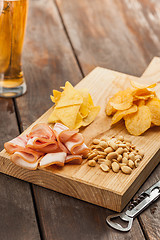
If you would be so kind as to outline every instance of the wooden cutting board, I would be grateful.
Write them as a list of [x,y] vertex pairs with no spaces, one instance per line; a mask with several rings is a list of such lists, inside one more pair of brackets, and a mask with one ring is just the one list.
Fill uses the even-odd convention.
[[[13,164],[9,159],[9,156],[4,149],[0,154],[0,172],[56,191],[94,204],[120,212],[125,206],[146,179],[158,163],[159,163],[160,151],[158,151],[160,147],[160,127],[153,127],[141,136],[131,136],[126,130],[123,122],[122,121],[113,127],[110,127],[110,118],[106,116],[104,111],[106,104],[108,98],[118,91],[130,86],[128,79],[132,79],[141,82],[149,83],[158,82],[160,78],[160,58],[154,58],[142,77],[138,78],[121,73],[98,67],[96,68],[79,83],[75,88],[87,88],[92,96],[94,103],[101,106],[101,110],[95,121],[83,130],[82,132],[85,138],[85,144],[90,144],[93,138],[97,137],[117,135],[123,135],[130,139],[137,147],[145,150],[145,155],[138,168],[134,169],[131,175],[126,175],[120,172],[116,174],[111,171],[108,173],[103,172],[98,165],[94,168],[90,168],[85,161],[80,165],[66,165],[62,168],[54,167],[48,167],[42,170],[31,171],[19,167]],[[42,122],[48,123],[47,122],[48,117],[52,110],[51,108],[27,129],[23,134],[28,132],[34,124]],[[160,87],[158,83],[156,90],[160,89]]]

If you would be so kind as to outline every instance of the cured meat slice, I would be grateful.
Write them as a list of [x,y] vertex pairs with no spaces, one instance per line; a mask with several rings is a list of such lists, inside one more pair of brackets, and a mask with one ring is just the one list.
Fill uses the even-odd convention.
[[62,131],[70,129],[68,127],[60,123],[56,123],[53,128],[53,131],[54,129],[57,133],[59,135]]
[[65,163],[67,163],[71,162],[73,164],[81,164],[83,160],[82,161],[82,156],[80,155],[68,155],[66,158]]
[[44,153],[38,152],[31,149],[26,148],[24,149],[20,149],[14,153],[11,157],[12,160],[13,155],[15,160],[16,156],[19,158],[20,158],[29,163],[35,163],[43,154],[44,156]]
[[79,132],[79,131],[78,129],[74,130],[71,130],[67,127],[60,123],[56,123],[54,126],[53,130],[57,132],[55,133],[57,133],[59,138],[62,143],[64,143],[69,140],[72,136]]
[[37,124],[34,126],[33,127],[28,135],[27,134],[28,138],[30,138],[35,137],[49,139],[55,139],[55,136],[54,132],[51,127],[50,128],[47,124],[43,123],[38,123],[40,124]]
[[43,157],[41,159],[39,163],[39,166],[40,168],[49,166],[53,164],[55,164],[59,166],[64,166],[65,161],[67,154],[64,152],[59,152],[55,153],[49,153],[47,154]]
[[34,137],[30,139],[29,139],[27,143],[27,147],[31,148],[32,149],[38,150],[44,153],[49,153],[54,152],[59,149],[58,142],[55,140],[49,140],[47,141],[43,138]]
[[84,142],[83,144],[72,148],[72,154],[79,154],[77,155],[82,154],[80,155],[86,156],[88,154],[89,150],[89,149]]
[[84,139],[81,133],[78,133],[74,135],[66,142],[65,141],[65,145],[72,154],[76,154],[74,152],[74,148],[83,144],[84,140]]
[[5,150],[9,153],[12,154],[18,150],[21,149],[25,148],[27,143],[28,139],[26,135],[22,135],[20,136],[19,136],[15,138],[10,141],[5,143],[4,146]]
[[39,160],[38,158],[36,162],[28,162],[23,159],[20,152],[15,152],[11,157],[11,161],[15,164],[23,168],[31,170],[36,170],[39,162]]

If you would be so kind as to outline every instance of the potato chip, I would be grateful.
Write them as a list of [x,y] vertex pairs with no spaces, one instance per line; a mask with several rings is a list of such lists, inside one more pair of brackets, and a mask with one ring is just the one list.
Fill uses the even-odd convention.
[[90,106],[94,106],[94,104],[91,96],[88,92],[89,99],[88,100]]
[[105,111],[108,116],[113,115],[117,110],[113,108],[114,107],[110,104],[110,100],[109,100],[106,106],[106,107]]
[[133,105],[132,107],[126,110],[118,110],[114,115],[112,118],[111,125],[115,124],[116,123],[122,119],[124,117],[129,114],[137,112],[137,105]]
[[86,126],[90,124],[95,118],[98,114],[100,110],[100,106],[91,106],[90,109],[90,111],[87,117],[83,119],[83,125],[81,126]]
[[131,107],[133,103],[133,99],[132,92],[130,88],[125,89],[127,90],[121,91],[120,91],[113,96],[110,101],[110,104],[114,109],[119,110],[125,110]]
[[155,92],[151,91],[150,91],[146,88],[142,88],[144,89],[139,89],[135,90],[132,94],[134,98],[134,100],[138,99],[142,99],[147,100],[150,98],[156,97],[155,96]]
[[145,105],[145,100],[141,99],[134,101],[134,105],[135,103],[138,107],[139,106]]
[[145,88],[152,88],[156,87],[157,84],[156,83],[149,85],[139,83],[135,81],[130,80],[130,85],[131,83],[132,87],[140,89]]
[[149,108],[146,106],[141,106],[139,107],[138,108],[136,113],[134,113],[130,114],[124,117],[125,123],[125,125],[129,133],[136,136],[140,135],[145,132],[145,131],[151,127],[151,114]]
[[78,104],[81,104],[83,102],[83,98],[82,97],[76,89],[68,82],[66,82],[64,90],[61,94],[61,96],[56,106],[56,108],[62,108],[60,107],[70,106]]
[[151,120],[154,125],[159,126],[160,126],[160,100],[158,98],[154,98],[150,100],[149,100],[146,105],[146,107],[147,105],[151,113]]

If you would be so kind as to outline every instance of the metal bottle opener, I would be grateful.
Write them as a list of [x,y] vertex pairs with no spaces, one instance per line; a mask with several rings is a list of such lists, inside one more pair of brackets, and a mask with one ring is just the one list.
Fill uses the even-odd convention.
[[[125,231],[129,231],[131,229],[133,221],[133,219],[145,209],[160,196],[160,181],[159,181],[156,183],[148,189],[140,194],[137,199],[132,202],[129,205],[127,210],[121,213],[111,215],[106,218],[106,222],[113,228],[117,230],[125,232]],[[124,227],[116,221],[112,221],[115,220],[119,220],[116,218],[120,218],[120,219],[123,223],[127,223],[129,224],[125,227]]]

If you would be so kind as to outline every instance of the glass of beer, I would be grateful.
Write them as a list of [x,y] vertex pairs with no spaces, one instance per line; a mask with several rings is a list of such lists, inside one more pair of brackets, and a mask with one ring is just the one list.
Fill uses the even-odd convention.
[[22,52],[24,37],[26,22],[28,7],[28,0],[0,0],[0,97],[16,97],[20,96],[26,92],[26,85],[23,74],[22,67],[22,61],[21,63],[22,56]]

